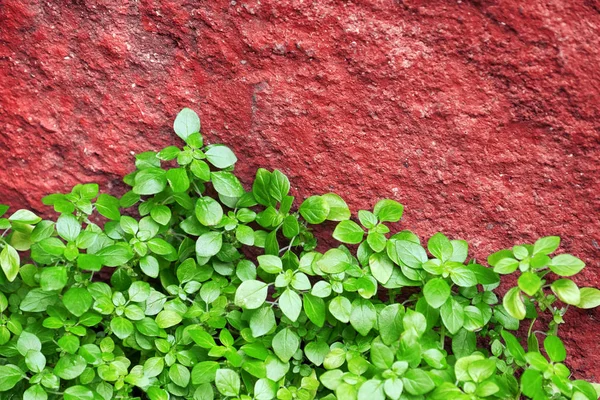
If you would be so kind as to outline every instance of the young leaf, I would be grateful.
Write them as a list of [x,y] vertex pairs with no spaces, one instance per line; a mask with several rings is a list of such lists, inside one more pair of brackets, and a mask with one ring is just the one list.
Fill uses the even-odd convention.
[[521,290],[517,287],[512,287],[506,294],[503,299],[503,303],[504,307],[509,314],[513,317],[519,320],[523,320],[525,318],[526,312],[525,306],[521,297]]
[[552,290],[560,300],[566,304],[574,305],[578,305],[581,300],[581,295],[580,290],[577,286],[572,280],[568,279],[561,279],[554,281],[551,285]]
[[298,318],[302,309],[302,300],[298,294],[294,291],[287,288],[279,298],[279,306],[282,312],[294,323]]
[[300,340],[297,334],[290,329],[286,328],[277,333],[273,338],[272,344],[273,350],[280,360],[284,362],[288,362],[296,352],[299,348],[300,344]]
[[320,196],[312,196],[303,201],[300,207],[299,211],[302,216],[308,223],[313,224],[319,224],[325,221],[330,211],[329,205],[327,201]]
[[229,172],[221,171],[217,172],[211,172],[211,180],[216,191],[220,194],[227,197],[237,198],[242,196],[245,192],[240,182],[236,176]]
[[380,201],[375,205],[373,214],[374,213],[380,221],[385,222],[396,222],[400,220],[402,216],[404,207],[399,203],[393,200],[385,199]]
[[234,301],[236,305],[245,309],[255,309],[260,307],[265,301],[267,296],[268,284],[254,280],[248,280],[241,283],[237,289],[235,295],[235,299]]
[[0,265],[5,275],[9,282],[14,281],[19,272],[20,264],[20,257],[17,251],[9,244],[5,244],[5,246],[0,253]]
[[558,275],[561,276],[568,277],[576,274],[582,270],[585,266],[584,262],[577,258],[571,255],[567,254],[560,254],[552,259],[549,265],[550,269]]
[[423,289],[423,293],[426,299],[430,306],[434,308],[438,308],[442,306],[450,296],[451,291],[449,286],[445,280],[441,278],[435,278],[428,281],[425,285]]
[[237,162],[237,158],[233,152],[230,148],[224,145],[217,144],[215,145],[211,145],[206,147],[205,153],[206,157],[211,164],[218,168],[222,169],[227,168],[233,166]]
[[192,110],[188,108],[185,108],[180,111],[175,119],[174,123],[173,128],[176,134],[182,139],[186,142],[190,135],[200,132],[201,125],[200,120],[197,114]]
[[336,227],[333,233],[333,237],[337,240],[343,243],[354,244],[360,243],[363,239],[364,235],[364,231],[359,225],[354,222],[350,220],[346,220],[340,222]]
[[220,369],[216,371],[215,384],[218,390],[222,395],[227,396],[237,397],[240,391],[241,384],[239,375],[234,371],[230,369]]

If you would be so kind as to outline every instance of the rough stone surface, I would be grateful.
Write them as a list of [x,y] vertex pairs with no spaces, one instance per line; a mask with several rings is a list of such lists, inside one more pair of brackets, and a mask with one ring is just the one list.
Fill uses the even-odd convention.
[[[600,2],[596,0],[456,0],[303,1],[293,0],[175,1],[171,0],[46,2],[31,0],[0,0],[0,202],[47,212],[39,201],[42,195],[69,189],[76,182],[95,181],[114,194],[124,191],[119,178],[132,169],[132,154],[178,142],[170,127],[177,110],[188,105],[199,112],[208,141],[228,143],[239,154],[242,180],[248,184],[257,167],[278,168],[288,174],[297,197],[331,191],[342,194],[354,209],[370,207],[376,198],[393,197],[407,206],[402,226],[426,236],[438,231],[471,241],[473,257],[483,258],[491,251],[553,233],[563,236],[564,249],[587,261],[588,269],[577,281],[583,285],[600,285],[600,163]],[[600,311],[571,311],[566,318],[570,326],[564,329],[576,377],[600,380]]]

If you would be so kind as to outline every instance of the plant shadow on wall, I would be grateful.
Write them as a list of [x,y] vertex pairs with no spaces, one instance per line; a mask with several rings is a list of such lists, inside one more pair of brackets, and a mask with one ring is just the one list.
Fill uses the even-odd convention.
[[[598,399],[599,385],[571,379],[565,349],[557,334],[568,306],[591,308],[600,306],[600,290],[579,287],[569,278],[584,269],[584,262],[566,253],[549,257],[559,247],[559,237],[545,237],[530,245],[521,245],[491,254],[488,267],[467,260],[468,246],[464,240],[450,240],[439,232],[422,245],[418,236],[407,230],[392,234],[385,223],[400,221],[404,208],[394,200],[379,200],[372,211],[361,210],[355,223],[344,200],[333,193],[309,197],[294,211],[288,178],[279,171],[258,170],[251,191],[246,191],[232,170],[238,158],[224,145],[204,146],[197,114],[186,108],[177,117],[173,129],[187,144],[136,155],[136,171],[123,179],[133,189],[120,198],[98,192],[98,184],[77,185],[69,194],[53,194],[42,200],[61,214],[55,222],[41,219],[29,210],[19,210],[1,219],[0,288],[0,399],[21,398],[26,400],[193,399],[233,398],[248,399],[406,399]],[[320,254],[310,226],[328,221],[339,221],[332,236],[342,244]],[[502,276],[518,272],[518,283],[500,301],[495,291]],[[523,320],[529,324],[526,350],[514,334]],[[109,282],[98,281],[98,271],[106,267],[114,269]],[[534,321],[546,315],[547,331],[532,331]],[[100,215],[108,220],[102,227],[95,223]],[[7,214],[7,206],[0,206],[0,216]]]

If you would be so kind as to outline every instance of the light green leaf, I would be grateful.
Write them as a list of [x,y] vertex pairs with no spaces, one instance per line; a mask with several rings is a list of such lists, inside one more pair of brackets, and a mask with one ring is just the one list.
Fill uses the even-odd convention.
[[70,214],[62,214],[58,219],[56,225],[56,229],[58,234],[64,239],[68,241],[75,241],[75,240],[81,231],[81,225],[75,216]]
[[359,298],[352,301],[352,310],[350,318],[350,322],[356,331],[363,336],[366,336],[375,325],[377,318],[377,314],[374,306],[370,300]]
[[196,250],[196,255],[199,257],[211,257],[217,254],[221,249],[223,242],[221,232],[216,231],[212,231],[203,234],[197,239],[195,248]]
[[428,281],[425,285],[423,289],[423,293],[427,302],[430,306],[434,308],[438,308],[442,306],[446,301],[449,297],[451,292],[450,287],[444,279],[440,278],[435,278]]
[[530,296],[532,296],[542,287],[542,282],[541,278],[537,275],[531,272],[525,272],[518,278],[518,285],[521,290]]
[[308,223],[313,224],[319,224],[325,221],[329,214],[330,210],[328,202],[324,198],[320,196],[312,196],[303,201],[300,207],[299,211],[302,216]]
[[464,323],[464,310],[461,304],[459,303],[451,297],[449,297],[440,309],[440,315],[444,324],[450,333],[453,334],[457,333],[462,327]]
[[246,280],[240,284],[236,291],[234,303],[238,306],[247,309],[255,309],[260,307],[265,302],[268,291],[268,284],[255,280]]
[[209,162],[216,167],[222,169],[227,168],[233,166],[237,162],[237,158],[233,152],[230,148],[224,145],[218,144],[208,146],[204,152]]
[[18,382],[22,380],[25,376],[24,372],[18,367],[11,364],[5,365],[0,365],[0,392],[5,392],[13,388]]
[[513,317],[519,320],[523,320],[526,314],[526,310],[525,306],[521,297],[521,290],[517,287],[512,287],[506,294],[503,299],[503,305],[507,312]]
[[338,320],[343,323],[347,323],[350,322],[350,318],[352,311],[352,304],[346,297],[342,296],[338,296],[331,300],[328,307],[331,314]]
[[221,171],[217,172],[211,172],[211,180],[216,191],[220,194],[224,196],[235,198],[241,197],[245,192],[240,182],[236,176],[229,172]]
[[533,252],[533,256],[540,254],[544,255],[548,255],[554,252],[560,245],[560,237],[556,236],[547,236],[549,237],[544,237],[537,240],[534,245]]
[[201,126],[199,117],[194,111],[188,108],[183,108],[178,114],[174,122],[173,128],[176,134],[182,139],[186,141],[189,136],[200,131]]
[[174,193],[186,192],[189,189],[190,185],[189,177],[185,168],[175,168],[169,169],[166,173],[166,178]]
[[16,222],[26,224],[36,224],[42,220],[42,219],[32,212],[24,209],[20,209],[11,215],[8,219],[12,222]]
[[416,396],[425,394],[435,388],[435,384],[429,375],[425,371],[418,369],[412,369],[407,371],[402,379],[404,384],[404,389],[409,393]]
[[319,327],[323,327],[325,321],[326,315],[326,311],[325,304],[323,299],[312,295],[306,292],[303,296],[303,300],[304,310],[307,316],[312,323]]
[[550,335],[545,337],[544,344],[544,348],[550,359],[554,362],[563,362],[566,358],[566,350],[564,345],[562,341],[558,337],[553,335]]
[[277,274],[283,270],[283,266],[282,261],[279,257],[271,255],[262,255],[257,257],[257,260],[261,269],[268,273],[273,274]]
[[289,328],[285,328],[277,333],[273,338],[272,344],[273,350],[280,360],[284,362],[288,362],[296,352],[299,348],[300,344],[300,340],[297,334]]
[[94,300],[88,291],[84,288],[76,287],[72,287],[64,294],[62,299],[63,303],[67,309],[75,316],[79,317],[89,310],[92,305]]
[[19,272],[20,264],[20,257],[17,251],[9,244],[5,244],[5,246],[0,253],[0,265],[8,281],[11,282],[16,278]]
[[453,246],[449,239],[443,234],[438,232],[429,239],[428,244],[428,249],[431,254],[435,257],[443,262],[449,261],[451,259],[453,252]]
[[348,256],[345,252],[336,248],[334,248],[327,251],[317,262],[317,266],[324,272],[330,274],[340,273],[343,272],[350,266]]
[[396,222],[400,220],[402,216],[404,207],[399,203],[393,200],[385,199],[380,201],[375,205],[373,214],[374,213],[380,221],[385,222]]
[[393,263],[386,254],[380,253],[373,253],[369,258],[369,264],[371,273],[376,280],[382,284],[386,284],[390,279],[392,275],[394,267]]
[[354,244],[358,244],[363,240],[364,234],[363,228],[354,222],[350,220],[344,220],[339,223],[336,227],[333,233],[333,237],[337,240],[343,243]]
[[329,211],[326,219],[332,221],[341,221],[349,219],[351,215],[350,211],[346,202],[338,195],[334,193],[329,193],[320,196],[325,200],[329,207]]
[[54,368],[54,374],[61,378],[65,380],[70,380],[74,379],[78,377],[82,374],[85,369],[87,364],[84,358],[79,355],[66,354],[59,359]]
[[560,300],[566,304],[574,305],[578,305],[580,303],[581,299],[580,289],[578,287],[572,280],[568,279],[561,279],[554,281],[551,285],[551,289],[557,296]]
[[552,259],[549,265],[550,269],[558,275],[566,277],[574,275],[581,271],[585,267],[585,263],[579,259],[571,255],[567,254],[560,254]]
[[600,306],[600,290],[590,287],[580,288],[580,301],[577,306],[584,309],[596,308],[596,307]]
[[278,303],[281,310],[287,318],[288,317],[291,321],[295,322],[298,318],[302,309],[302,300],[298,294],[294,291],[287,288],[280,297]]
[[239,393],[241,384],[239,375],[235,371],[228,369],[219,369],[216,373],[215,383],[217,388],[219,392],[225,396],[230,396],[237,397]]

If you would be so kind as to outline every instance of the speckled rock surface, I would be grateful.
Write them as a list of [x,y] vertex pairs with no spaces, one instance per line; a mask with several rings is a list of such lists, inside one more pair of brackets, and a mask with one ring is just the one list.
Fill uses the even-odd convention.
[[[228,143],[239,155],[242,180],[248,185],[257,167],[279,168],[290,176],[294,194],[301,197],[335,190],[355,209],[371,206],[377,198],[393,197],[407,206],[402,225],[425,237],[439,230],[450,236],[470,240],[474,257],[480,258],[497,249],[551,234],[563,236],[564,249],[587,261],[588,269],[577,281],[583,285],[600,285],[600,2],[596,0],[364,1],[237,0],[233,1],[136,1],[94,0],[63,3],[26,0],[0,0],[0,202],[48,213],[39,200],[45,194],[67,190],[77,182],[97,181],[109,192],[122,193],[121,176],[131,170],[132,154],[178,142],[170,127],[178,110],[187,105],[200,113],[207,141]],[[600,379],[600,311],[571,312],[566,318],[571,327],[564,329],[576,377]]]

